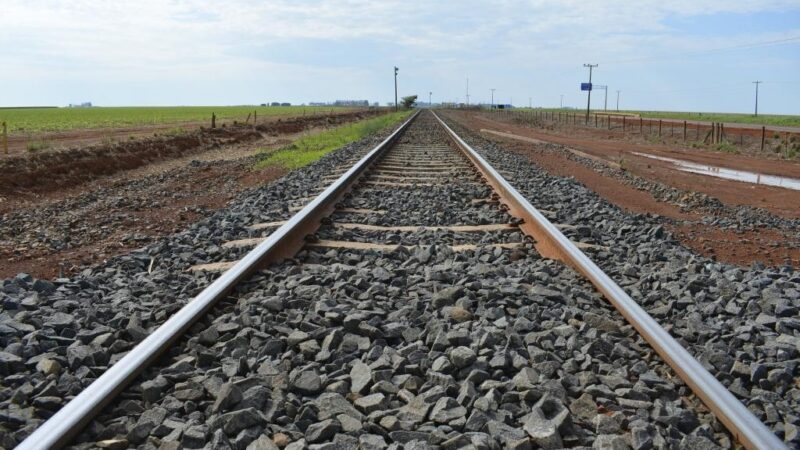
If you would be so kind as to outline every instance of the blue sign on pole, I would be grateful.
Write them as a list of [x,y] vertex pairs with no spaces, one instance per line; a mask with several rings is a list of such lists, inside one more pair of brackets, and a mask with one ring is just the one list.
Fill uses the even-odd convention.
[[581,90],[584,91],[591,91],[592,89],[592,83],[581,83]]

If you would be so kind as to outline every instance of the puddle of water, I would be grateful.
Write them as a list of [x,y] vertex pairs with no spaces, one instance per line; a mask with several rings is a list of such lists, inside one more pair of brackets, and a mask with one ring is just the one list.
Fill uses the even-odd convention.
[[800,179],[763,174],[720,167],[701,164],[691,162],[677,159],[636,152],[631,152],[635,155],[666,162],[672,163],[681,171],[716,177],[731,180],[763,185],[778,187],[800,191]]

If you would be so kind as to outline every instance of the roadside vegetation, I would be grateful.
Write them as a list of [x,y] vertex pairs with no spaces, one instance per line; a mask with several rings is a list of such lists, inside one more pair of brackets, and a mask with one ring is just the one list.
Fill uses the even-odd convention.
[[[741,123],[771,126],[795,126],[800,127],[800,116],[796,115],[767,115],[761,114],[757,117],[751,114],[721,113],[697,112],[644,111],[636,111],[624,110],[618,111],[610,109],[606,111],[602,110],[591,110],[592,114],[618,114],[631,115],[637,117],[656,119],[690,120],[701,121],[731,123]],[[553,112],[566,112],[572,114],[585,114],[585,109],[561,108],[534,108],[535,110]],[[529,110],[529,108],[518,108],[515,110]]]
[[328,153],[343,146],[366,137],[398,123],[409,116],[412,111],[399,111],[364,120],[300,138],[283,148],[267,153],[256,165],[257,169],[273,166],[280,166],[289,170],[299,168],[312,163]]
[[216,115],[218,121],[225,120],[236,120],[245,121],[248,115],[255,111],[259,117],[280,116],[327,113],[332,110],[345,111],[353,108],[297,106],[266,107],[251,105],[239,106],[164,107],[100,107],[78,108],[0,108],[0,122],[7,121],[9,133],[33,133],[98,128],[109,128],[206,121],[210,123],[212,112]]
[[50,142],[42,140],[34,140],[28,142],[26,146],[27,150],[32,153],[37,151],[49,149],[51,147]]

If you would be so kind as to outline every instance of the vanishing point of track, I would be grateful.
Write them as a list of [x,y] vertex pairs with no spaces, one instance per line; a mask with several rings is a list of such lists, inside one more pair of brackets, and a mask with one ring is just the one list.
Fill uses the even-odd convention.
[[[413,116],[380,144],[342,173],[330,174],[331,184],[287,221],[251,225],[252,230],[269,234],[265,237],[237,240],[224,244],[229,248],[253,248],[237,261],[208,265],[194,269],[223,271],[216,280],[41,426],[17,448],[23,449],[46,448],[66,445],[135,378],[180,339],[192,325],[239,284],[269,265],[292,257],[303,249],[387,251],[446,245],[454,252],[484,250],[531,252],[536,251],[543,257],[561,261],[580,273],[606,298],[744,446],[750,448],[782,448],[784,444],[607,275],[522,196],[474,150],[433,113],[423,112]],[[421,211],[382,208],[379,199],[386,190],[407,190],[410,196],[448,184],[458,185],[461,195],[451,198],[431,199],[431,210]],[[446,233],[447,243],[407,241],[404,232]],[[449,211],[458,211],[461,223],[447,223]],[[383,217],[371,223],[358,217]]]

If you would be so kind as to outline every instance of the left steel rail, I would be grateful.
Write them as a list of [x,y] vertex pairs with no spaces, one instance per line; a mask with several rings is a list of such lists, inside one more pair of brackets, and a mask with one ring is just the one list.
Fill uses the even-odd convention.
[[16,448],[20,450],[46,449],[63,447],[75,436],[120,392],[178,339],[217,302],[222,299],[240,282],[265,265],[293,256],[303,245],[305,236],[312,233],[319,227],[321,219],[333,211],[337,202],[384,152],[391,147],[420,113],[416,112],[390,135],[329,186],[324,191],[240,260],[170,318],[38,428]]

